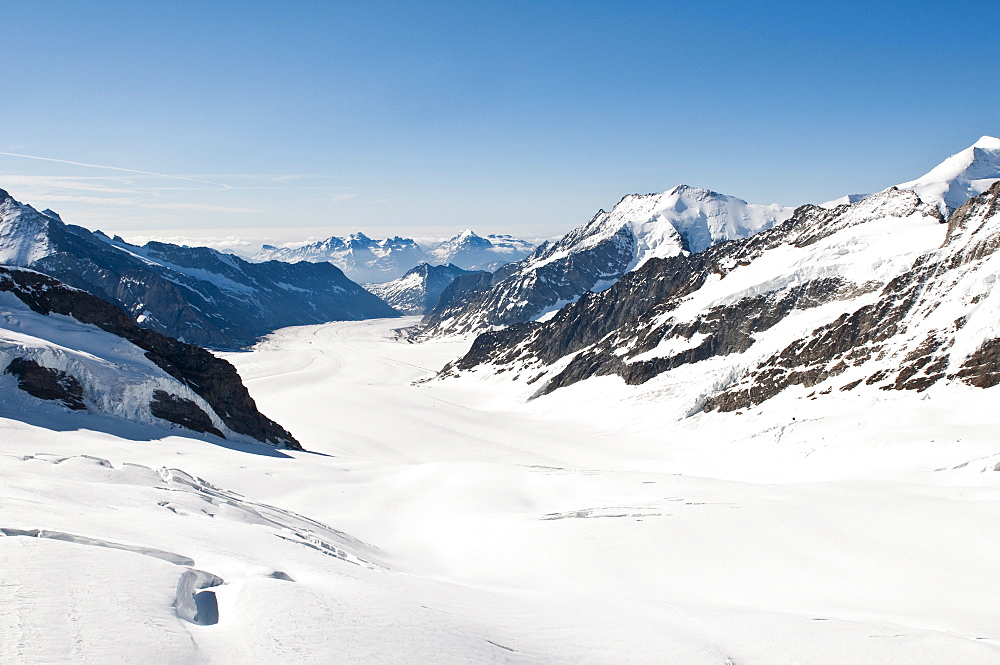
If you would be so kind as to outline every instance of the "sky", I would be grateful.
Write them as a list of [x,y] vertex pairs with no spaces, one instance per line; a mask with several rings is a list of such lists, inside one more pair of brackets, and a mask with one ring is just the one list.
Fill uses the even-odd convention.
[[465,228],[535,239],[561,235],[630,193],[662,192],[678,184],[705,187],[756,203],[819,203],[849,193],[869,192],[915,178],[984,135],[1000,135],[1000,94],[996,65],[1000,2],[587,2],[259,2],[63,2],[0,0],[4,13],[3,101],[0,105],[0,187],[27,204],[58,211],[65,221],[135,239],[197,237],[217,246],[326,237],[361,230],[371,236],[447,237]]

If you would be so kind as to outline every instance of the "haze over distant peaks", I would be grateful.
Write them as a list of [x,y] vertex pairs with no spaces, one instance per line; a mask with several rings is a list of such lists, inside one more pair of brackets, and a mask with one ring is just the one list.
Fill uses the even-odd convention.
[[534,245],[509,235],[497,235],[479,236],[469,228],[448,240],[422,249],[413,239],[397,237],[379,240],[374,240],[360,232],[344,237],[333,237],[297,247],[278,247],[266,245],[253,257],[254,261],[278,260],[292,263],[304,261],[333,263],[354,281],[361,283],[382,283],[395,280],[420,263],[439,265],[452,264],[464,270],[495,270],[504,264],[524,258],[534,249]]

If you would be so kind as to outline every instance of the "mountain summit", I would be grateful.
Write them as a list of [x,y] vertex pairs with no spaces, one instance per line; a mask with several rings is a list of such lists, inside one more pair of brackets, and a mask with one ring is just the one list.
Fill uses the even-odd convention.
[[292,263],[301,262],[329,262],[340,268],[351,279],[361,283],[379,284],[396,280],[421,263],[436,265],[452,264],[464,270],[495,270],[508,263],[525,257],[535,248],[532,244],[508,235],[479,236],[469,228],[454,237],[425,249],[409,238],[394,237],[380,240],[372,239],[360,232],[344,237],[333,237],[294,248],[266,245],[253,257],[254,261],[278,260]]
[[[949,157],[919,178],[896,185],[898,189],[915,191],[923,201],[936,205],[945,218],[971,198],[985,192],[995,181],[1000,180],[1000,139],[990,136],[984,136],[971,146]],[[855,203],[871,194],[851,194],[824,203],[821,207],[832,208],[840,205]]]
[[971,198],[985,192],[992,184],[1000,178],[1000,138],[983,136],[975,144],[948,158],[924,175],[914,180],[896,186],[900,189],[914,190],[925,202],[936,204],[944,215],[949,215]]
[[537,319],[575,300],[588,291],[601,291],[650,259],[700,252],[719,242],[746,237],[788,219],[794,210],[780,205],[754,205],[740,199],[704,189],[680,185],[662,193],[626,196],[609,212],[599,210],[592,219],[555,242],[542,244],[530,256],[497,270],[489,282],[466,292],[457,300],[447,301],[430,313],[424,321],[424,335],[461,334]]

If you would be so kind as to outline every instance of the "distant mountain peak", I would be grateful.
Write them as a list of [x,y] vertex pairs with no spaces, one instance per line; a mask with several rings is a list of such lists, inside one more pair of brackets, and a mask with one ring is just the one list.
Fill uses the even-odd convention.
[[1000,150],[1000,138],[987,135],[983,135],[976,143],[974,143],[972,147],[987,150]]
[[[899,189],[915,191],[924,201],[937,206],[943,216],[947,217],[968,200],[986,191],[993,183],[1000,179],[1000,138],[986,135],[967,148],[950,156],[923,175],[913,180],[896,185]],[[869,195],[856,194],[826,202],[822,206],[828,208],[857,201]]]

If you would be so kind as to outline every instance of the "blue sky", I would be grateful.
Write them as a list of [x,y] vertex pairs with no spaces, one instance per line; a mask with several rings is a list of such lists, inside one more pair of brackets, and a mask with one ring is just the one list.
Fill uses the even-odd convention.
[[899,3],[685,2],[107,2],[17,2],[4,3],[4,92],[0,121],[0,186],[21,200],[56,210],[68,221],[115,232],[237,234],[286,239],[362,230],[369,234],[444,235],[465,228],[538,237],[562,234],[627,193],[661,191],[680,183],[712,188],[759,204],[819,202],[912,179],[985,134],[1000,134],[1000,94],[996,63],[1000,2]]

